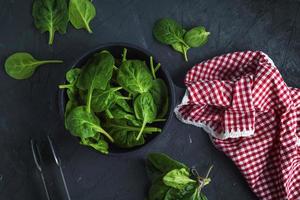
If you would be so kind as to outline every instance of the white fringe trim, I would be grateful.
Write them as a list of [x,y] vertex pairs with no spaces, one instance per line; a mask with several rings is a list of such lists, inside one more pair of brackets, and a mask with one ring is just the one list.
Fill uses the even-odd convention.
[[297,138],[296,145],[300,147],[300,138]]
[[250,130],[234,131],[226,131],[222,133],[218,133],[211,127],[203,122],[198,122],[194,121],[191,119],[184,119],[180,112],[179,113],[179,108],[184,105],[187,105],[188,99],[188,91],[186,90],[185,94],[182,100],[181,104],[177,105],[174,110],[175,113],[177,118],[184,123],[193,125],[197,127],[203,128],[207,133],[216,138],[220,139],[235,138],[244,137],[248,137],[254,134],[254,130]]

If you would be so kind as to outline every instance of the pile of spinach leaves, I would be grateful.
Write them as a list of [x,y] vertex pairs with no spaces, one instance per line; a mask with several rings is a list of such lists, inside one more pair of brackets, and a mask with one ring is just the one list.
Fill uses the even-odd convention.
[[73,135],[80,138],[80,143],[93,148],[102,153],[107,154],[109,151],[109,142],[120,148],[131,148],[145,144],[147,136],[161,132],[161,129],[155,126],[158,122],[162,122],[168,111],[169,104],[168,87],[162,79],[158,78],[156,73],[161,64],[154,66],[152,57],[150,57],[148,64],[145,60],[127,59],[127,49],[124,49],[121,59],[114,58],[109,51],[104,50],[95,54],[86,62],[82,68],[73,68],[66,73],[67,84],[59,85],[59,89],[66,89],[68,100],[65,107],[65,127]]
[[203,46],[208,40],[208,36],[210,35],[210,32],[207,32],[205,28],[202,26],[195,27],[187,31],[179,24],[174,20],[169,18],[164,18],[157,21],[156,22],[153,28],[153,34],[154,36],[160,43],[169,45],[176,51],[182,54],[183,54],[185,61],[188,61],[187,52],[190,48],[199,47]]
[[191,169],[184,164],[177,161],[162,153],[150,153],[147,158],[146,163],[146,167],[148,175],[152,183],[149,190],[148,195],[148,200],[207,200],[206,196],[201,192],[203,187],[209,184],[211,180],[208,176],[212,168],[209,169],[205,177],[201,177],[195,169]]

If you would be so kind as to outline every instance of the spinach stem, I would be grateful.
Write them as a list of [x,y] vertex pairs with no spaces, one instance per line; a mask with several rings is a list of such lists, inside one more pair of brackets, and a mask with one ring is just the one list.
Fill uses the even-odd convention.
[[[131,131],[140,131],[140,128],[139,127],[131,126],[119,125],[111,124],[111,127],[113,127],[126,130]],[[161,129],[160,128],[152,127],[145,127],[144,130],[144,132],[161,132]]]
[[91,111],[91,102],[93,90],[93,87],[92,87],[88,90],[87,99],[87,105],[86,103],[87,108],[87,112],[90,113]]
[[112,114],[109,109],[106,109],[105,112],[110,119],[113,119],[114,118]]
[[155,68],[154,71],[157,72],[161,65],[162,64],[158,63]]
[[113,69],[116,70],[118,70],[118,66],[117,68],[114,64],[113,67]]
[[53,44],[54,38],[54,31],[52,27],[49,31],[49,39],[48,44],[51,45]]
[[139,140],[142,135],[142,134],[147,123],[144,119],[143,122],[143,123],[139,133],[137,137],[136,138],[137,142]]
[[99,126],[93,126],[94,130],[95,130],[101,133],[107,137],[111,142],[114,142],[114,139],[103,129]]
[[185,48],[183,48],[183,52],[185,61],[188,62],[187,51],[187,49]]
[[150,56],[150,68],[154,79],[156,79],[155,69],[154,68],[153,62],[153,58],[154,57]]
[[63,63],[63,61],[61,60],[44,60],[42,61],[37,62],[40,64],[56,63]]
[[88,24],[85,22],[86,28],[89,33],[93,33],[93,32]]
[[122,62],[125,62],[127,59],[127,48],[124,48],[123,51],[122,58]]
[[166,121],[166,119],[156,119],[152,122],[162,122]]
[[58,86],[60,90],[61,89],[68,89],[72,88],[72,85],[70,84],[66,84],[64,85],[60,85]]

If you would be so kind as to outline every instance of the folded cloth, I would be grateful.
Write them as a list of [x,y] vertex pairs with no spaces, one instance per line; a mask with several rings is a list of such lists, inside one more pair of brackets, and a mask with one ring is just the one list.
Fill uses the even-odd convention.
[[176,115],[182,122],[204,128],[210,135],[214,145],[232,159],[243,175],[253,191],[262,200],[300,200],[300,89],[288,87],[271,59],[261,51],[232,52],[195,65],[187,74],[185,80],[187,90],[181,104],[175,108]]

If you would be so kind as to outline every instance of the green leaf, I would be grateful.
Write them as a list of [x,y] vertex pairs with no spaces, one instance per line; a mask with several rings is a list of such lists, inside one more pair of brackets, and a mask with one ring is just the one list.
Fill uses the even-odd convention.
[[92,19],[96,16],[96,10],[94,6],[90,0],[70,0],[69,5],[69,18],[71,23],[76,29],[80,29],[82,28],[86,29],[89,33],[92,33],[92,31],[89,24]]
[[77,101],[76,102],[75,98],[72,98],[68,100],[65,107],[64,120],[65,118],[65,127],[68,131],[68,126],[66,121],[67,117],[71,110],[72,110],[79,105]]
[[21,80],[22,79],[26,79],[32,76],[36,69],[40,66],[44,64],[57,63],[61,63],[64,61],[58,60],[36,60],[31,54],[24,52],[17,52],[8,57],[5,62],[5,70],[8,75],[15,79]]
[[158,180],[154,182],[151,186],[149,190],[148,195],[149,200],[164,200],[166,195],[171,188],[165,185],[162,181],[163,180]]
[[197,188],[197,184],[188,184],[187,186],[180,190],[175,188],[170,188],[166,194],[164,200],[199,200],[198,190]]
[[135,116],[122,110],[121,107],[117,106],[114,106],[114,107],[110,109],[111,113],[112,114],[114,119],[125,119],[133,125],[139,127],[143,124],[141,122],[137,120]]
[[107,89],[103,90],[94,90],[91,101],[91,107],[94,112],[102,112],[109,108],[115,103],[117,99],[123,99],[127,97],[125,97],[117,95],[116,92],[117,91],[121,89],[121,87],[111,88],[108,87]]
[[78,79],[81,72],[81,69],[79,68],[71,68],[66,74],[66,79],[68,83],[69,84],[65,84],[59,85],[60,90],[61,89],[67,89],[67,93],[69,98],[70,99],[74,97],[75,97],[76,89],[77,91],[76,84]]
[[80,144],[83,145],[91,147],[96,150],[104,154],[108,154],[109,153],[108,149],[109,149],[108,143],[104,140],[102,139],[97,140],[99,141],[94,142],[89,138],[81,138],[81,140]]
[[136,94],[139,93],[144,93],[149,91],[152,86],[152,76],[147,67],[144,61],[138,60],[127,60],[123,62],[122,63],[122,64],[119,70],[118,69],[117,81],[124,89],[130,93]]
[[34,0],[32,12],[33,17],[36,28],[40,30],[42,33],[47,32],[49,32],[49,45],[53,44],[54,36],[56,31],[57,31],[62,34],[66,33],[66,31],[69,19],[68,16],[68,10],[67,1],[65,0]]
[[168,89],[165,83],[162,79],[156,79],[154,80],[153,81],[152,87],[150,91],[150,92],[157,107],[158,111],[157,118],[163,118],[167,114],[169,106],[169,100]]
[[180,190],[186,187],[188,183],[189,184],[192,183],[196,183],[196,181],[190,178],[190,174],[188,170],[184,168],[180,168],[182,169],[175,169],[170,171],[163,177],[163,181],[166,185]]
[[208,41],[208,37],[210,34],[210,32],[207,32],[204,27],[200,26],[198,27],[192,28],[192,29],[185,33],[184,37],[184,41],[191,47],[198,47],[202,46]]
[[178,42],[176,43],[175,43],[171,45],[175,51],[180,52],[182,54],[183,54],[185,61],[187,62],[188,60],[187,51],[191,48],[187,46],[182,43]]
[[100,133],[107,137],[112,143],[114,141],[113,140],[109,134],[102,128],[100,127],[100,123],[98,118],[92,113],[87,112],[84,106],[79,106],[70,111],[68,115],[66,120],[67,126],[72,135],[79,137],[84,138],[94,137],[97,133]]
[[[127,102],[124,98],[119,98],[116,100],[116,104],[122,108],[123,110],[129,113],[133,113],[133,109]],[[121,96],[121,93],[118,91],[115,93],[120,96]]]
[[92,96],[94,89],[98,89],[105,90],[112,76],[114,63],[114,58],[109,52],[104,50],[99,53],[96,54],[90,59],[80,75],[77,83],[77,87],[82,90],[88,90],[87,99],[87,111],[90,113]]
[[151,93],[147,92],[141,94],[137,97],[136,98],[134,102],[134,109],[137,120],[138,119],[142,121],[143,121],[143,123],[139,133],[136,139],[139,140],[139,139],[142,135],[144,129],[147,123],[151,123],[156,119],[157,113],[157,107],[155,104],[152,96]]
[[160,42],[164,44],[172,45],[172,44],[180,42],[183,43],[185,42],[183,40],[184,30],[175,20],[167,18],[163,18],[165,19],[161,19],[156,22],[153,29],[153,34],[156,39]]
[[150,153],[149,155],[148,153],[146,165],[153,169],[153,172],[155,168],[156,173],[161,173],[159,174],[163,175],[174,169],[179,169],[184,168],[188,170],[189,169],[186,165],[175,160],[171,158],[165,154],[161,153]]

